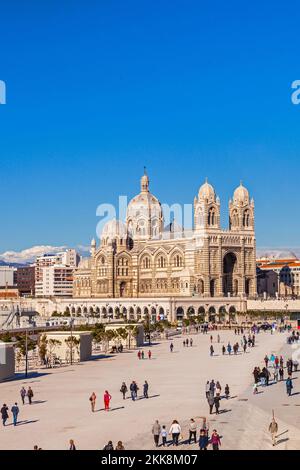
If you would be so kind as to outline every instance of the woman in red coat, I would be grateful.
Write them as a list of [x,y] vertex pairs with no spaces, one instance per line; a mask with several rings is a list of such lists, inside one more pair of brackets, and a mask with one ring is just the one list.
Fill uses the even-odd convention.
[[112,397],[111,396],[107,390],[106,389],[104,396],[104,402],[105,410],[108,411],[109,409],[110,401]]

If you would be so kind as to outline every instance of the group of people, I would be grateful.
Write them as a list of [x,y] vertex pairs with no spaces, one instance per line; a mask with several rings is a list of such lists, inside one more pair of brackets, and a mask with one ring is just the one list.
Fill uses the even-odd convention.
[[[27,390],[26,390],[24,386],[23,386],[20,391],[21,401],[22,399],[22,404],[25,405],[25,399],[27,396],[28,400],[28,402],[31,406],[33,396],[34,396],[32,388],[29,386]],[[20,409],[17,402],[15,402],[11,407],[10,411],[12,414],[12,424],[17,427],[18,422],[18,418],[20,411]],[[7,421],[9,418],[9,408],[6,403],[4,403],[1,408],[0,412],[3,426],[6,426]]]
[[192,338],[188,339],[190,338],[185,339],[187,340],[183,340],[183,347],[190,347],[188,346],[192,347],[193,345],[193,340]]
[[[160,446],[165,447],[169,445],[178,446],[179,444],[179,440],[182,439],[182,429],[178,421],[175,419],[171,424],[168,432],[165,425],[161,425],[157,419],[152,427],[152,432],[155,446],[158,447]],[[219,435],[215,429],[213,431],[210,438],[209,435],[209,430],[206,424],[206,420],[204,417],[202,425],[200,429],[199,438],[197,436],[197,424],[195,420],[191,417],[189,424],[189,431],[188,444],[191,444],[192,442],[197,443],[197,438],[198,442],[200,450],[207,450],[208,445],[212,445],[212,450],[219,450],[219,446],[221,445],[221,440]],[[171,440],[168,442],[168,436],[171,436]]]
[[[139,350],[137,354],[138,359],[141,360],[142,358],[142,361],[145,357],[145,355],[144,350]],[[150,360],[152,356],[152,354],[151,350],[148,350],[147,356],[148,354],[148,359]]]
[[[254,382],[253,391],[254,395],[258,393],[258,386],[268,386],[271,380],[273,380],[273,383],[284,380],[284,360],[282,356],[276,356],[272,353],[269,358],[269,356],[265,354],[264,360],[265,366],[261,369],[260,367],[256,366],[253,371]],[[286,384],[286,389],[288,396],[290,396],[293,388],[292,375],[293,371],[296,372],[299,364],[297,360],[288,359],[286,362],[286,369],[287,373]]]
[[[213,409],[215,406],[215,410],[216,414],[219,414],[220,405],[222,388],[220,383],[221,382],[217,381],[216,382],[212,379],[211,381],[206,381],[205,392],[206,397],[209,407],[209,413],[211,414],[213,413]],[[228,399],[230,395],[230,390],[228,384],[226,384],[224,390],[224,396],[227,400]]]
[[[136,381],[132,381],[129,387],[130,392],[132,401],[135,401],[138,397],[138,393],[139,387]],[[109,390],[105,390],[103,397],[104,405],[104,410],[109,412],[110,408],[110,404],[112,397],[108,391]],[[95,412],[97,396],[93,391],[89,399],[91,406],[91,412]],[[147,399],[149,398],[149,385],[146,379],[143,385],[143,397]],[[120,388],[120,392],[122,393],[123,400],[127,399],[125,398],[128,391],[128,388],[125,382],[123,382]]]

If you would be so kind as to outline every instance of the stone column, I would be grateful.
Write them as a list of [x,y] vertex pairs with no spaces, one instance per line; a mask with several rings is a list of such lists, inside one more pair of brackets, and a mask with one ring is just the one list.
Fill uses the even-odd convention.
[[243,296],[244,294],[245,296],[245,240],[243,236],[241,236],[240,241],[241,246],[240,259],[240,273],[239,286],[239,290],[238,294]]
[[209,254],[209,236],[205,234],[204,238],[203,255],[203,263],[204,267],[203,271],[204,283],[204,296],[206,297],[210,297],[210,275],[209,277],[210,272],[210,268],[209,261],[210,263]]

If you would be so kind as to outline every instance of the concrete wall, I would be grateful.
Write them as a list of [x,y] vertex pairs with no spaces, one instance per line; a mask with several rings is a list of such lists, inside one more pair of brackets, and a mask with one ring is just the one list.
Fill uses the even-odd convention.
[[[92,337],[90,332],[73,332],[73,337],[80,340],[79,346],[73,348],[73,362],[85,361],[90,359],[92,354]],[[47,340],[53,339],[57,340],[61,342],[61,344],[56,346],[52,354],[64,362],[70,362],[70,349],[66,343],[65,340],[71,336],[71,331],[66,331],[60,332],[50,332],[46,333]]]
[[14,376],[15,372],[15,354],[13,345],[10,343],[6,343],[0,342],[0,382],[6,379],[11,378]]

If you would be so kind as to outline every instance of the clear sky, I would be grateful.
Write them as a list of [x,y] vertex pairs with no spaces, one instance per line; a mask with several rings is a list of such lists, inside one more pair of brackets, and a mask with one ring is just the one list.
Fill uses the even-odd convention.
[[135,195],[139,190],[139,179],[146,164],[153,193],[164,203],[191,203],[206,175],[221,198],[223,226],[227,224],[228,200],[241,178],[255,200],[257,246],[299,246],[300,222],[299,172],[300,168],[300,107],[291,103],[291,83],[300,77],[299,42],[299,18],[295,7],[279,1],[242,1],[158,0],[71,0],[13,0],[1,4],[0,53],[0,77],[7,85],[7,105],[0,105],[1,220],[0,251],[23,249],[37,244],[64,245],[87,244],[94,235],[97,223],[96,208],[102,202],[115,203],[119,194]]

